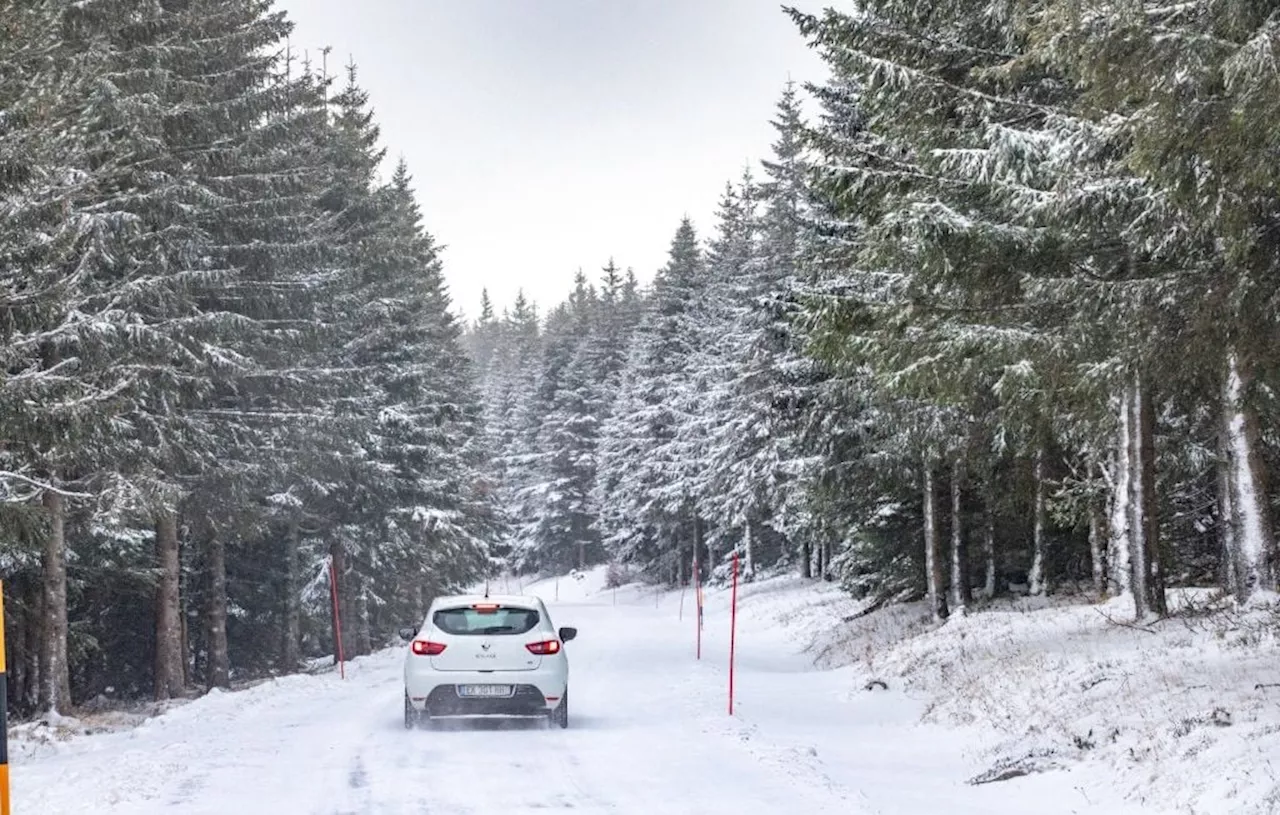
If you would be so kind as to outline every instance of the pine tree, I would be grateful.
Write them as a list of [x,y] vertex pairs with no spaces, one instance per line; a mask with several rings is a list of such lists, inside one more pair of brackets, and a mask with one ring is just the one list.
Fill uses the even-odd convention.
[[[1257,372],[1270,364],[1271,353],[1250,339],[1274,331],[1274,311],[1266,305],[1278,279],[1272,230],[1275,167],[1254,159],[1274,149],[1277,81],[1268,56],[1274,42],[1274,13],[1266,4],[1197,3],[1192,10],[1145,2],[1102,16],[1093,2],[1075,10],[1060,2],[1046,6],[1067,33],[1046,56],[1079,79],[1100,130],[1123,147],[1123,160],[1153,186],[1154,212],[1141,222],[1139,261],[1198,267],[1191,292],[1173,288],[1186,279],[1166,274],[1166,297],[1178,295],[1185,342],[1167,343],[1167,335],[1155,341],[1176,348],[1175,372],[1189,356],[1215,367],[1221,418],[1220,500],[1229,585],[1239,598],[1276,590],[1275,536],[1265,496],[1268,479],[1258,430]],[[1149,399],[1150,373],[1137,399]],[[1156,293],[1147,270],[1147,303]]]
[[83,349],[85,379],[106,390],[119,380],[130,384],[129,404],[114,425],[117,435],[77,464],[91,473],[101,467],[120,478],[108,484],[109,492],[133,506],[130,522],[153,530],[160,576],[156,620],[156,692],[161,699],[181,692],[189,677],[180,628],[178,506],[186,489],[211,475],[225,449],[225,418],[207,410],[256,367],[244,351],[262,327],[257,318],[270,302],[273,272],[258,269],[263,249],[249,246],[284,200],[296,200],[299,192],[276,188],[281,136],[268,125],[292,87],[277,80],[277,58],[266,51],[287,35],[288,22],[254,2],[196,2],[173,8],[115,0],[99,0],[69,7],[64,28],[101,59],[97,79],[78,100],[88,160],[98,176],[93,195],[82,202],[85,209],[105,216],[113,229],[79,261],[86,274],[84,311],[100,319],[93,345]]
[[521,502],[529,486],[535,482],[537,414],[536,388],[542,344],[542,332],[536,306],[519,290],[511,309],[505,311],[500,325],[501,341],[484,376],[483,394],[488,445],[492,453],[491,477],[498,495],[502,515],[513,537],[501,545],[500,560],[513,564],[520,564],[527,541],[521,536],[528,527],[530,516]]
[[[421,607],[431,593],[467,582],[487,568],[487,543],[503,533],[492,495],[479,402],[431,239],[422,229],[405,170],[380,184],[376,129],[354,84],[326,110],[327,79],[298,71],[281,47],[290,25],[262,0],[199,0],[178,4],[109,0],[36,2],[0,6],[0,55],[8,69],[0,80],[1,295],[5,300],[5,375],[0,384],[6,443],[0,449],[0,524],[23,545],[9,589],[21,593],[11,620],[22,629],[11,652],[16,696],[31,709],[66,710],[73,696],[113,684],[135,695],[149,682],[160,699],[184,692],[198,670],[208,685],[227,685],[232,673],[297,666],[306,634],[320,611],[309,584],[322,545],[346,563],[344,603],[362,647]],[[120,597],[154,595],[154,617],[142,603],[119,603]],[[68,541],[75,541],[76,570],[67,577]]]
[[583,567],[600,559],[596,512],[592,494],[596,473],[596,447],[600,413],[598,380],[587,364],[600,304],[594,289],[579,270],[569,300],[550,314],[544,338],[543,356],[537,390],[539,425],[534,441],[536,481],[526,489],[532,518],[526,533],[525,569],[538,569]]
[[477,370],[487,371],[501,341],[501,328],[496,316],[487,288],[482,290],[480,314],[465,336],[468,353],[473,361]]
[[[376,358],[374,386],[381,392],[375,465],[395,473],[379,540],[369,548],[379,594],[386,599],[397,588],[410,591],[392,611],[422,613],[411,604],[419,600],[418,583],[441,589],[465,584],[483,574],[487,540],[494,529],[488,498],[481,492],[479,467],[485,457],[471,366],[461,349],[461,329],[452,316],[433,239],[424,232],[406,166],[402,162],[382,194],[387,198],[389,228],[384,253],[373,261],[382,267],[384,294],[368,299],[376,304],[378,335],[368,334],[362,351]],[[395,580],[392,585],[378,587],[385,580]]]
[[601,528],[606,544],[617,559],[638,564],[656,575],[679,576],[691,551],[683,549],[682,542],[696,536],[698,524],[689,485],[675,470],[689,466],[673,457],[681,449],[676,439],[682,419],[673,408],[689,385],[688,375],[696,352],[695,310],[706,281],[705,262],[692,221],[685,218],[673,238],[668,263],[657,275],[645,316],[639,326],[612,416],[602,429],[597,494],[601,509]]
[[748,574],[759,564],[768,566],[791,552],[791,534],[805,534],[800,518],[804,501],[802,488],[812,465],[801,446],[799,437],[812,384],[812,370],[795,331],[801,232],[808,195],[807,165],[804,158],[799,100],[795,87],[789,84],[779,101],[773,159],[765,162],[766,180],[758,187],[763,210],[753,228],[760,236],[736,272],[730,320],[732,328],[722,334],[733,339],[725,349],[725,378],[721,387],[722,417],[716,421],[710,462],[714,474],[711,492],[729,502],[727,516],[746,533]]
[[0,291],[6,306],[4,368],[8,375],[0,383],[0,408],[4,415],[6,440],[0,482],[3,501],[20,506],[38,498],[48,518],[47,528],[37,532],[30,513],[20,509],[6,521],[39,547],[42,619],[32,621],[41,639],[27,683],[32,700],[43,710],[61,711],[70,704],[65,521],[66,489],[75,489],[76,445],[105,431],[116,387],[101,388],[77,376],[82,338],[95,332],[79,318],[84,296],[83,272],[77,259],[107,226],[108,218],[74,210],[92,182],[86,144],[76,127],[75,99],[83,92],[98,61],[62,41],[62,9],[55,3],[7,4],[0,12],[0,24],[7,33],[0,46],[6,74],[0,81],[0,191],[3,195],[0,257],[4,271]]

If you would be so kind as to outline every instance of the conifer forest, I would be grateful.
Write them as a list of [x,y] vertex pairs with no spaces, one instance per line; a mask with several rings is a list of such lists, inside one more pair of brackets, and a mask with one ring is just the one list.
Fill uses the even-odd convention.
[[1166,615],[1166,588],[1209,585],[1247,605],[1275,594],[1280,460],[1280,12],[1266,0],[866,0],[817,14],[788,10],[795,29],[827,63],[826,81],[779,85],[771,153],[725,182],[714,224],[673,219],[667,264],[650,271],[607,256],[579,274],[562,302],[454,302],[443,279],[449,255],[420,213],[412,171],[384,141],[356,64],[290,45],[291,21],[268,0],[0,0],[0,572],[5,590],[10,709],[26,714],[65,711],[96,697],[162,700],[295,670],[334,653],[332,570],[347,657],[381,649],[437,595],[503,576],[545,576],[598,566],[661,586],[723,580],[735,552],[747,578],[783,571],[834,584],[877,607],[924,599],[937,621],[1010,594],[1124,597],[1133,621]]

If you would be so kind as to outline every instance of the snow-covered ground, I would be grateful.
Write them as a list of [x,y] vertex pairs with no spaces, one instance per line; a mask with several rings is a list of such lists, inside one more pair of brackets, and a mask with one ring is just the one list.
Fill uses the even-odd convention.
[[[566,810],[582,813],[883,813],[964,815],[1189,812],[1245,813],[1243,793],[1215,808],[1172,808],[1167,794],[1145,807],[1122,798],[1140,787],[1140,776],[1110,761],[1076,761],[1060,755],[1060,769],[978,786],[967,784],[1007,754],[1061,743],[1065,719],[1105,715],[1090,709],[1066,710],[1083,682],[1076,665],[1097,662],[1095,697],[1109,684],[1127,721],[1177,716],[1164,699],[1142,699],[1146,684],[1124,673],[1131,662],[1115,642],[1114,653],[1092,651],[1082,643],[1132,635],[1154,647],[1156,634],[1108,627],[1099,635],[1081,608],[958,621],[929,633],[906,608],[843,624],[857,605],[834,590],[780,577],[743,588],[739,619],[738,704],[733,718],[726,712],[727,592],[710,592],[702,662],[694,659],[692,596],[628,587],[610,591],[599,572],[526,586],[551,602],[556,624],[578,626],[580,637],[569,646],[574,704],[569,731],[524,725],[402,730],[399,648],[350,664],[345,682],[332,673],[284,678],[235,693],[215,693],[123,731],[51,741],[17,740],[13,767],[14,813],[132,815],[159,813],[498,815]],[[1214,736],[1203,751],[1225,750],[1229,730],[1255,753],[1273,747],[1259,726],[1247,738],[1238,719],[1229,727],[1194,723],[1183,737],[1172,733],[1137,758],[1155,780],[1189,790],[1194,778],[1175,779],[1159,761]],[[1165,677],[1190,663],[1191,652],[1170,659],[1137,652]],[[1038,733],[1044,743],[1028,743],[1027,718],[1049,710]],[[1222,659],[1220,678],[1238,680],[1246,669]],[[890,689],[863,690],[871,676],[883,679]],[[1115,743],[1136,748],[1136,726]],[[1196,775],[1222,777],[1223,765],[1212,758],[1211,769]],[[1259,755],[1249,765],[1256,777],[1266,773]],[[1004,730],[987,725],[1005,716]]]
[[[883,681],[895,698],[919,700],[920,723],[966,728],[965,753],[987,778],[1018,770],[1041,772],[1050,785],[1061,784],[1060,801],[1089,801],[1077,811],[1113,811],[1100,803],[1117,795],[1147,811],[1185,815],[1275,815],[1280,807],[1280,609],[1260,607],[1241,612],[1204,590],[1170,591],[1174,618],[1142,626],[1131,625],[1132,607],[1126,600],[1094,605],[1081,600],[1025,598],[1001,601],[979,612],[934,627],[923,604],[894,607],[845,623],[862,608],[833,586],[820,587],[787,577],[746,587],[741,608],[762,630],[786,630],[819,668],[849,666],[845,687],[857,704],[869,683]],[[1013,789],[1023,780],[988,784],[990,789]]]
[[1131,603],[1118,601],[1100,605],[1025,599],[1001,603],[990,609],[921,633],[924,610],[900,609],[819,635],[813,642],[828,663],[869,640],[899,640],[892,647],[864,648],[857,656],[855,683],[876,677],[931,703],[925,721],[987,725],[1000,735],[984,752],[991,766],[1018,765],[1051,768],[1085,765],[1107,770],[1117,791],[1162,813],[1251,815],[1280,811],[1280,614],[1261,607],[1240,613],[1200,592],[1171,592],[1171,603],[1181,614],[1157,623],[1133,627]]

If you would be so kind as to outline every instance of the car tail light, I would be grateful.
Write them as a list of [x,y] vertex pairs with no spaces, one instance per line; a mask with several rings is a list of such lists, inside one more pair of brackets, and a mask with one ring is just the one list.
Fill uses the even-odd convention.
[[496,613],[500,607],[498,604],[475,604],[471,607],[478,612],[484,614]]
[[433,656],[438,655],[444,651],[446,646],[442,643],[418,640],[414,640],[411,646],[413,653],[417,655]]
[[549,640],[527,644],[526,647],[531,653],[538,655],[552,655],[558,653],[561,649],[561,643],[557,638]]

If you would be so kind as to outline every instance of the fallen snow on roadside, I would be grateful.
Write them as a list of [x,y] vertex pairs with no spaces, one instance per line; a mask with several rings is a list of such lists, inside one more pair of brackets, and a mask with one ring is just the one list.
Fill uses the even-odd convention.
[[870,696],[884,698],[876,681],[923,703],[920,721],[979,730],[985,735],[971,743],[990,777],[1027,770],[1052,774],[1081,768],[1104,771],[1127,800],[1164,812],[1249,815],[1280,812],[1280,613],[1267,608],[1238,611],[1210,604],[1207,591],[1170,592],[1179,616],[1147,626],[1131,626],[1131,606],[1119,601],[1099,605],[1082,601],[1021,599],[1004,601],[935,627],[920,603],[893,607],[849,621],[862,607],[835,588],[782,576],[743,588],[740,612],[745,620],[774,621],[823,667],[850,666],[844,697],[853,705]]

